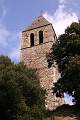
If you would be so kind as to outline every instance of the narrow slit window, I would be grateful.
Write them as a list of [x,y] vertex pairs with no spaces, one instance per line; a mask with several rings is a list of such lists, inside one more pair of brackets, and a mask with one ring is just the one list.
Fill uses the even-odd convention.
[[34,34],[32,32],[30,35],[30,45],[31,47],[34,46]]
[[39,44],[43,43],[43,31],[39,31]]

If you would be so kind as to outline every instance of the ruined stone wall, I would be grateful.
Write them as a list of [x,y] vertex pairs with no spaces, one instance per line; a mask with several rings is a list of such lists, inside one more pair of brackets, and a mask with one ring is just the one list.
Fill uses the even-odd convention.
[[[47,25],[49,26],[46,26],[32,30],[28,31],[22,33],[22,42],[21,57],[21,61],[23,61],[26,66],[30,68],[30,67],[32,68],[36,68],[38,72],[39,76],[40,84],[42,88],[43,86],[43,89],[46,89],[47,93],[46,99],[45,101],[46,107],[47,109],[51,109],[51,110],[57,106],[58,106],[63,103],[63,97],[62,99],[58,98],[57,98],[54,96],[53,96],[51,88],[53,87],[53,82],[56,82],[57,80],[60,76],[58,72],[57,67],[56,68],[54,67],[48,68],[47,58],[46,57],[50,50],[53,44],[54,42],[55,44],[55,34],[51,25]],[[38,34],[41,29],[43,31],[44,41],[43,43],[39,45],[39,36]],[[35,41],[34,41],[35,46],[31,47],[30,46],[30,34],[33,33],[34,33],[35,37]]]

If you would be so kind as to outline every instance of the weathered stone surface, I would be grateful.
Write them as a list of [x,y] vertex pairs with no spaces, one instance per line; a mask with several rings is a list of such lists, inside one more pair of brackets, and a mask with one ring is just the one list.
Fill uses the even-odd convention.
[[[57,66],[56,68],[54,67],[48,68],[47,58],[46,57],[48,53],[49,53],[53,43],[55,43],[56,39],[56,35],[51,24],[47,24],[49,25],[41,26],[41,27],[32,29],[24,31],[22,33],[21,50],[21,61],[24,62],[25,65],[30,68],[30,67],[32,68],[36,68],[38,72],[39,76],[40,84],[42,88],[43,86],[43,89],[46,89],[47,93],[45,103],[47,109],[52,109],[50,110],[54,109],[61,104],[63,104],[63,97],[62,99],[60,98],[56,98],[55,94],[54,96],[53,96],[51,88],[53,87],[53,82],[56,82],[60,76],[59,72],[58,74]],[[30,34],[33,33],[34,33],[34,46],[32,47],[30,47]],[[43,43],[39,44],[39,31],[43,31]],[[43,18],[42,16],[41,20]],[[46,23],[45,20],[44,22]]]

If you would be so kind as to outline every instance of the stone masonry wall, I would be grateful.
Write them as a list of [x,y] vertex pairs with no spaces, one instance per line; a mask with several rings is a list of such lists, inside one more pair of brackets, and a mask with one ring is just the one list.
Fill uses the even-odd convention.
[[[57,66],[56,68],[54,67],[48,68],[48,65],[46,56],[49,52],[51,48],[53,43],[55,43],[55,34],[53,30],[51,25],[47,25],[49,26],[46,26],[36,29],[28,31],[22,33],[22,42],[21,57],[21,61],[23,61],[26,66],[30,68],[30,67],[32,68],[36,68],[38,72],[39,76],[40,84],[42,88],[43,86],[43,89],[46,89],[47,93],[45,102],[46,108],[46,109],[50,109],[50,110],[54,109],[61,104],[63,104],[63,97],[62,99],[60,98],[56,98],[55,94],[54,96],[53,96],[51,88],[53,87],[53,82],[56,82],[57,80],[60,76],[59,72],[58,74]],[[38,34],[41,29],[43,31],[44,41],[43,43],[39,45],[39,36]],[[34,33],[35,39],[34,43],[35,45],[36,46],[30,47],[30,34],[33,33]]]
[[39,31],[43,31],[44,42],[43,40],[44,44],[45,42],[49,42],[50,41],[55,42],[54,36],[55,38],[54,34],[55,36],[55,34],[53,30],[51,25],[47,25],[49,26],[46,26],[35,29],[23,32],[22,31],[22,35],[21,48],[31,47],[30,46],[30,34],[33,33],[34,33],[34,45],[39,45]]

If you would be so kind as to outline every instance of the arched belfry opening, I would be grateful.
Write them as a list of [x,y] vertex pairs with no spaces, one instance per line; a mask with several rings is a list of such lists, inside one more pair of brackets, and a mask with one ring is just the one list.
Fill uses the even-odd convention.
[[33,47],[34,45],[34,33],[31,33],[30,36],[30,47]]
[[39,31],[39,44],[43,43],[43,31]]
[[32,24],[27,27],[22,33],[21,48],[21,62],[23,62],[27,67],[28,68],[36,69],[36,73],[38,74],[38,78],[40,83],[40,85],[42,88],[42,89],[46,91],[45,100],[45,105],[46,109],[50,110],[50,111],[54,109],[60,105],[64,104],[64,99],[62,98],[58,98],[60,97],[56,98],[55,94],[54,96],[52,92],[53,83],[57,82],[57,81],[60,77],[60,73],[58,71],[57,65],[53,66],[50,67],[52,68],[48,68],[47,57],[46,55],[50,52],[53,44],[56,45],[56,39],[57,41],[56,37],[57,38],[53,27],[51,23],[44,18],[43,16],[39,16],[36,20],[34,20]]

